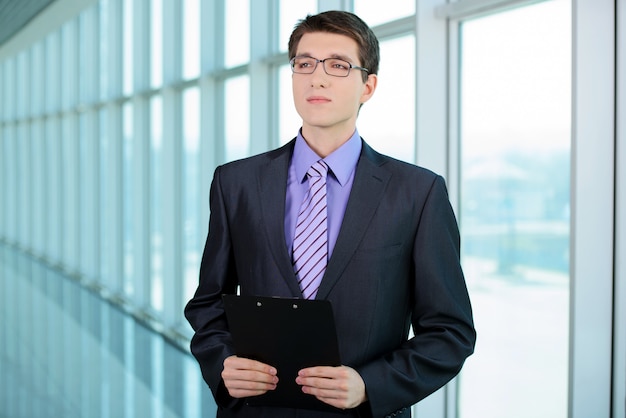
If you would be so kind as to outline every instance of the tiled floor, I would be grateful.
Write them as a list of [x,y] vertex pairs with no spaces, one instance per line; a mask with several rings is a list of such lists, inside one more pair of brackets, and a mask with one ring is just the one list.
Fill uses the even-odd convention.
[[215,417],[215,408],[209,389],[202,380],[196,362],[189,354],[170,344],[159,335],[148,329],[126,314],[70,279],[23,253],[0,243],[0,418],[82,418],[117,417],[136,418]]

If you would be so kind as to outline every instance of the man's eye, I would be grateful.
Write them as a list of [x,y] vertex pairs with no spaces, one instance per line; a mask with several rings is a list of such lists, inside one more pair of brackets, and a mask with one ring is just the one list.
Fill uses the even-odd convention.
[[339,62],[336,62],[332,63],[332,68],[341,69],[345,69],[349,68],[344,64]]
[[300,68],[305,68],[310,67],[311,64],[308,62],[302,62],[298,64]]

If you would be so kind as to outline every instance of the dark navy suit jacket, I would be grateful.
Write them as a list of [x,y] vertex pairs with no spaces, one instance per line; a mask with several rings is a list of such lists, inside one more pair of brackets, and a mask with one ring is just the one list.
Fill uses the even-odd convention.
[[[476,338],[470,303],[459,259],[459,232],[443,178],[425,169],[379,154],[364,142],[340,232],[317,296],[332,301],[342,362],[358,371],[365,382],[368,402],[355,410],[337,414],[314,411],[252,407],[229,396],[221,379],[224,359],[234,353],[221,298],[223,293],[235,293],[239,285],[241,294],[288,297],[302,297],[293,269],[284,234],[285,200],[288,168],[294,145],[293,141],[278,149],[217,167],[211,187],[209,232],[201,265],[199,287],[184,311],[195,332],[190,347],[218,404],[218,417],[261,417],[388,416],[410,416],[410,406],[440,388],[459,372],[465,360],[473,351]],[[409,338],[410,325],[415,335]]]

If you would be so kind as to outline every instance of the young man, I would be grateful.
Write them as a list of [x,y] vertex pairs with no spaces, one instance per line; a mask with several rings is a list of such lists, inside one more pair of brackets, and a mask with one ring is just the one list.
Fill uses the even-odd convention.
[[[191,347],[218,405],[218,417],[239,417],[410,416],[410,406],[444,385],[459,372],[466,357],[473,352],[475,337],[470,303],[459,260],[459,232],[442,177],[427,170],[381,155],[370,148],[355,129],[359,107],[371,98],[376,90],[379,53],[378,41],[371,30],[355,14],[333,11],[307,17],[297,25],[288,43],[295,105],[303,124],[295,140],[278,149],[216,168],[211,188],[209,232],[201,265],[199,287],[184,311],[195,332]],[[273,390],[281,383],[280,371],[275,366],[235,356],[221,295],[235,293],[239,285],[241,295],[329,299],[333,306],[342,363],[340,367],[321,366],[302,369],[296,379],[303,392],[339,409],[329,412],[250,406],[245,400]],[[308,204],[315,220],[303,220]],[[301,244],[304,234],[315,244]],[[411,324],[415,335],[408,339]]]

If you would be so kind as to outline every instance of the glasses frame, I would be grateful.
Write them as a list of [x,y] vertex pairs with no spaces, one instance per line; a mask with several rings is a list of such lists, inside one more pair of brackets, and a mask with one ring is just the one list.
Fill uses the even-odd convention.
[[[319,63],[322,63],[322,67],[325,73],[330,76],[344,78],[350,76],[350,69],[355,69],[367,72],[369,75],[369,70],[366,68],[354,65],[348,61],[341,58],[333,57],[329,57],[321,60],[310,56],[303,55],[293,57],[289,62],[293,74],[312,74],[316,69]],[[325,66],[325,61],[334,59],[342,61],[348,63],[348,70],[345,76],[340,75],[330,74],[327,70]],[[296,71],[295,66],[295,60],[299,58],[308,58],[314,60],[315,64],[312,68],[310,72],[306,72]]]

